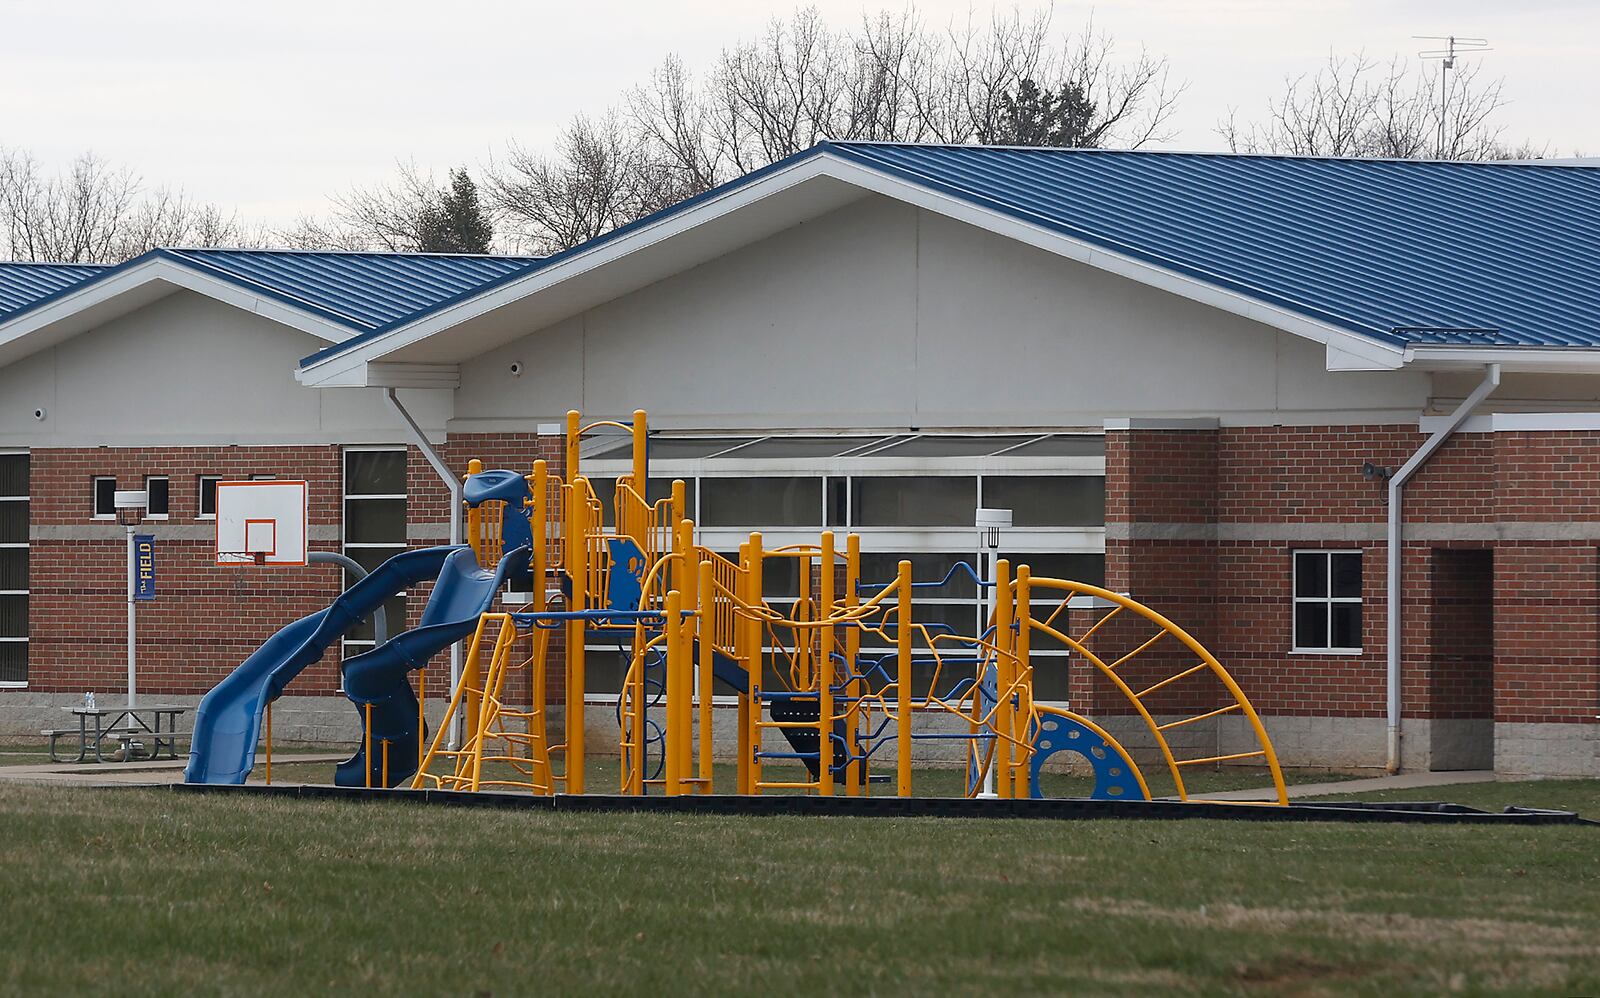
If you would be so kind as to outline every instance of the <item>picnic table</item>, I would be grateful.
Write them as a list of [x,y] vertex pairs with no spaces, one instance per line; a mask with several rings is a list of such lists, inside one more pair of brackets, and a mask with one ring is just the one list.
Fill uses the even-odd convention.
[[[149,705],[89,708],[81,705],[61,708],[77,716],[77,726],[42,731],[49,739],[49,753],[53,762],[75,761],[80,763],[88,761],[105,762],[104,743],[109,739],[123,746],[126,755],[129,748],[144,747],[147,758],[176,758],[178,719],[191,708],[174,705]],[[58,741],[73,735],[77,737],[78,749],[76,757],[58,755]]]

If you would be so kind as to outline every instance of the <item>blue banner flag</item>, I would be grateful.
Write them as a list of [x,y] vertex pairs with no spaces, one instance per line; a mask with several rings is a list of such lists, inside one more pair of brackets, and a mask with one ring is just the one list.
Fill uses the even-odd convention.
[[153,535],[143,535],[135,534],[134,539],[135,581],[134,599],[138,601],[153,601],[156,597],[155,581],[154,540]]

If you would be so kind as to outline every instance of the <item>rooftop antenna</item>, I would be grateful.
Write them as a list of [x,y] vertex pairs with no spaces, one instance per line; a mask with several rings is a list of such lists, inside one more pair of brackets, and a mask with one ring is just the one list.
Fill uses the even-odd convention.
[[1491,51],[1487,39],[1449,35],[1451,36],[1411,36],[1415,39],[1442,42],[1444,47],[1420,51],[1419,56],[1425,60],[1439,59],[1441,67],[1440,101],[1436,158],[1446,159],[1445,140],[1448,99],[1447,74],[1455,65],[1456,57],[1461,53]]

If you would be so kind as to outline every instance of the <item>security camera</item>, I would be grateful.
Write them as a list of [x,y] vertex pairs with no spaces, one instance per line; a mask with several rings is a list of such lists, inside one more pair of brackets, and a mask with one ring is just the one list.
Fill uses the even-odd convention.
[[509,367],[510,374],[514,377],[520,377],[523,371],[523,366],[521,362],[512,362]]
[[42,421],[46,419],[47,415],[47,410],[43,407],[38,407],[33,410],[33,418],[37,421]]

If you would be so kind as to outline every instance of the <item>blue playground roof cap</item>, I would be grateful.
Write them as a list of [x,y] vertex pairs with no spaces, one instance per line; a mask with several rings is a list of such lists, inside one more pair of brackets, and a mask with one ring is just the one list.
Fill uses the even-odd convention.
[[107,269],[106,265],[15,262],[0,262],[0,320],[41,300],[49,298],[74,285]]

